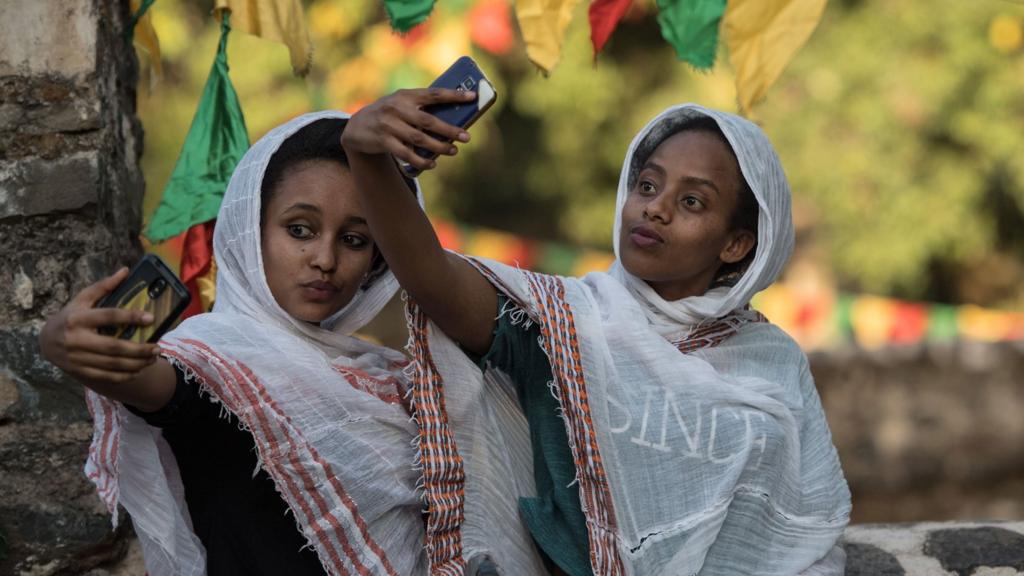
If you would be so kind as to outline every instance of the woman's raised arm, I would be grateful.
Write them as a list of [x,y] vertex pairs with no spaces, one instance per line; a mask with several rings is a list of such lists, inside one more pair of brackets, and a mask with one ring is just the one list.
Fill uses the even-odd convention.
[[415,146],[448,156],[458,153],[455,145],[439,141],[423,132],[427,130],[456,142],[469,142],[469,134],[460,128],[444,123],[421,109],[426,105],[472,101],[476,94],[443,89],[401,90],[383,98],[361,110],[351,118],[342,136],[342,143],[348,156],[353,178],[368,218],[374,240],[400,283],[429,317],[450,337],[468,351],[482,356],[489,349],[495,324],[497,295],[494,287],[466,261],[443,250],[431,224],[404,182],[394,159],[404,161],[421,170],[433,168],[437,162],[423,158],[414,151]]

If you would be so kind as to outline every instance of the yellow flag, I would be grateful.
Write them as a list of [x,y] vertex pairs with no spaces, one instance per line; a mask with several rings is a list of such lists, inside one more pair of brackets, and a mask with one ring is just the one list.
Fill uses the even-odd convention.
[[580,0],[515,0],[515,9],[520,28],[530,60],[545,72],[550,72],[559,60],[566,30],[573,16],[573,10]]
[[211,311],[215,300],[216,290],[216,282],[217,270],[216,261],[211,254],[209,270],[204,274],[196,278],[196,284],[198,288],[201,303],[202,311],[205,312]]
[[797,51],[804,45],[819,22],[827,0],[729,0],[723,19],[723,32],[730,54],[730,60],[736,74],[737,93],[741,109],[745,113],[749,113],[753,105],[761,100]]
[[296,75],[304,76],[309,72],[312,62],[312,45],[310,41],[302,6],[300,0],[216,0],[215,11],[219,19],[222,10],[231,10],[231,28],[267,39],[284,43],[289,49],[293,70]]
[[[136,24],[133,33],[133,40],[148,53],[152,69],[151,86],[163,78],[162,62],[158,37],[152,22],[152,12],[148,9]],[[142,4],[141,0],[131,0],[130,9],[132,14],[136,14]]]

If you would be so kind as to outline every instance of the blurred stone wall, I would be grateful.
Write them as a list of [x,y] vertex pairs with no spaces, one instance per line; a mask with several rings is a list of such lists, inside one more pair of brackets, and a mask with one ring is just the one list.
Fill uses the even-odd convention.
[[849,349],[811,355],[811,366],[853,496],[853,522],[901,522],[962,519],[1024,520],[1024,342],[993,344],[962,342],[872,351]]
[[0,301],[0,574],[78,574],[122,556],[128,545],[124,530],[111,534],[109,518],[81,471],[92,431],[80,388],[38,358],[36,336],[44,318],[60,308],[76,291],[123,264],[130,264],[140,253],[138,237],[143,186],[138,164],[141,148],[141,128],[135,116],[136,62],[123,31],[128,20],[128,0],[1,0],[0,5],[0,279],[4,296]]

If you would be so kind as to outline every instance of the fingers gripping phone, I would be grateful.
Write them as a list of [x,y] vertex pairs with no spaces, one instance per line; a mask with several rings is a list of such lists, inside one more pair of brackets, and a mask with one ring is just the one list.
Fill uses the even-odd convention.
[[[445,88],[460,91],[476,91],[477,97],[476,101],[458,103],[438,104],[424,107],[423,110],[452,125],[467,129],[485,112],[495,103],[497,95],[491,82],[487,79],[474,60],[468,56],[464,56],[459,59],[431,84],[429,88]],[[435,158],[437,154],[418,147],[414,150],[420,156],[429,159]],[[451,140],[428,131],[427,134],[443,142],[450,143]],[[420,171],[411,166],[405,166],[406,174],[415,175]]]
[[154,321],[146,326],[128,325],[106,326],[100,328],[99,333],[139,343],[155,343],[173,324],[190,303],[191,296],[187,288],[160,258],[152,254],[146,254],[132,269],[124,280],[109,294],[98,303],[97,307],[116,308],[148,311],[153,315]]

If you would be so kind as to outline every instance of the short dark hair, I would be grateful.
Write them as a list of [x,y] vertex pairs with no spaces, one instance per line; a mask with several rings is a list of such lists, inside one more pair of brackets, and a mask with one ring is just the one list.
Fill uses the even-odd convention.
[[[632,189],[643,167],[654,152],[664,141],[678,133],[688,131],[709,133],[717,137],[735,154],[731,145],[715,119],[704,114],[694,116],[679,116],[671,118],[659,124],[646,135],[637,146],[630,167],[628,185]],[[755,244],[744,258],[739,262],[722,264],[711,287],[734,285],[746,270],[755,255],[757,247],[756,241],[758,229],[759,205],[746,178],[740,169],[740,187],[738,191],[738,203],[730,219],[730,228],[748,230],[754,235]]]
[[[342,118],[324,118],[312,122],[301,128],[283,141],[268,163],[261,185],[261,227],[265,219],[266,207],[279,185],[284,179],[289,170],[306,161],[323,160],[336,162],[345,168],[349,168],[349,161],[341,143],[341,138],[348,121]],[[387,264],[379,250],[375,248],[371,270],[363,287],[365,287],[388,270]],[[414,181],[403,176],[404,181],[411,191],[416,195],[416,185]]]

